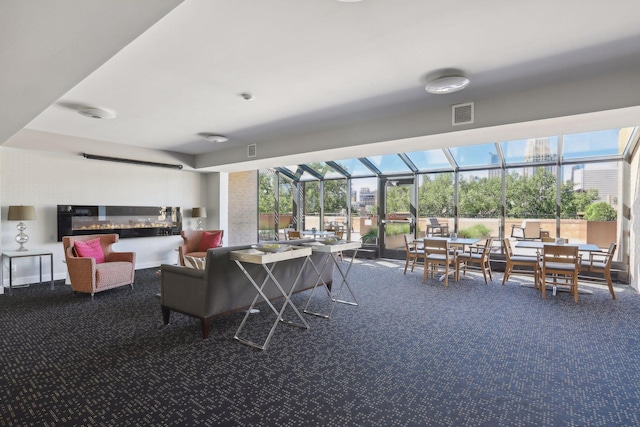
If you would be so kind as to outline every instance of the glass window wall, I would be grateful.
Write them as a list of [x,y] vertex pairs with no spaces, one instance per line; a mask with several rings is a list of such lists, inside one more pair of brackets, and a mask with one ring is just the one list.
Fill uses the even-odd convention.
[[406,163],[402,160],[400,156],[396,154],[391,154],[393,155],[375,156],[367,157],[368,160],[380,171],[387,175],[391,175],[405,173],[410,173],[412,172]]
[[506,208],[505,231],[506,237],[531,240],[540,239],[544,236],[555,237],[556,223],[556,166],[533,166],[529,167],[508,169],[506,176]]
[[495,144],[482,144],[478,145],[448,148],[457,165],[461,168],[488,166],[499,166],[499,159]]
[[452,169],[452,166],[442,149],[435,150],[431,150],[418,152],[413,152],[407,153],[407,157],[410,159],[420,172],[424,172],[432,170],[439,170]]
[[[424,237],[428,234],[431,235],[440,233],[444,230],[448,229],[453,231],[454,227],[455,211],[455,175],[452,171],[446,173],[424,174],[418,176],[418,218],[417,231],[418,237]],[[444,227],[432,227],[436,223]]]
[[350,224],[351,228],[351,240],[356,240],[360,239],[364,236],[367,240],[373,241],[377,241],[378,235],[378,205],[377,178],[356,178],[351,180],[351,198],[352,212]]
[[320,220],[321,212],[320,185],[320,181],[315,181],[311,182],[303,182],[304,187],[303,213],[303,221],[301,230],[310,230],[314,229],[321,230],[321,225]]
[[580,158],[617,155],[620,154],[626,145],[627,141],[620,141],[619,136],[625,134],[618,129],[608,130],[564,135],[563,140],[563,160],[570,160]]
[[355,159],[345,159],[334,162],[346,172],[347,176],[354,177],[370,177],[376,175],[368,168],[358,159],[354,158]]
[[[595,242],[587,224],[596,222],[588,212],[597,210],[599,217],[614,218],[617,230],[607,234],[607,240],[620,240],[620,205],[624,188],[621,175],[623,157],[637,146],[637,128],[616,129],[563,135],[556,135],[468,146],[320,162],[303,165],[278,167],[279,176],[260,170],[260,236],[271,236],[276,229],[273,219],[266,216],[279,214],[284,221],[296,205],[289,202],[295,197],[291,182],[278,185],[279,207],[276,203],[274,178],[298,181],[302,189],[303,225],[298,228],[334,228],[342,225],[352,231],[351,240],[365,235],[377,237],[380,211],[400,213],[410,209],[394,205],[398,189],[387,187],[386,207],[379,208],[378,180],[397,181],[393,178],[414,179],[417,186],[417,236],[423,236],[431,219],[463,234],[488,230],[490,236],[522,238],[561,237],[577,242]],[[597,246],[608,247],[602,241]]]
[[500,236],[502,188],[501,170],[496,169],[459,172],[458,227],[457,234],[461,237],[485,238],[493,237],[498,241]]
[[591,243],[606,249],[611,243],[618,241],[618,235],[619,201],[621,197],[621,166],[619,161],[590,163],[567,165],[562,168],[563,180],[561,194],[561,209],[560,236],[571,242],[582,243]]
[[278,206],[278,231],[280,240],[286,240],[285,230],[292,228],[294,220],[293,215],[293,208],[294,186],[293,182],[280,174],[279,179]]
[[347,211],[347,179],[337,179],[324,181],[324,230],[343,231],[345,238],[348,224]]
[[557,161],[558,155],[558,136],[554,137],[544,137],[504,142],[500,144],[504,158],[505,164],[512,164]]
[[261,169],[258,174],[258,212],[259,216],[258,221],[258,239],[259,241],[276,239],[276,229],[275,225],[276,211],[276,196],[275,198],[278,175],[272,170],[268,169]]

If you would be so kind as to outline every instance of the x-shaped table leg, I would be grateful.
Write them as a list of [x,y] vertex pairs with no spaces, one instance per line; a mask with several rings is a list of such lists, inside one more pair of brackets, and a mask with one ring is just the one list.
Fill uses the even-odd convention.
[[[258,292],[246,313],[241,324],[233,337],[242,343],[258,349],[265,350],[277,326],[278,322],[282,322],[305,329],[309,329],[309,325],[297,308],[290,299],[299,281],[305,266],[310,257],[307,257],[299,271],[289,293],[286,293],[278,281],[272,273],[277,263],[273,263],[270,268],[265,264],[262,265],[267,275],[261,285],[258,285],[239,260],[235,260],[236,263]],[[260,297],[265,301],[277,317],[273,324],[267,337],[262,345],[254,343],[254,342],[239,336],[253,308]],[[285,300],[279,312],[264,293],[264,288],[269,279],[271,279],[285,299]],[[289,304],[292,308],[302,323],[297,323],[290,321],[285,321],[282,317],[284,311]]]

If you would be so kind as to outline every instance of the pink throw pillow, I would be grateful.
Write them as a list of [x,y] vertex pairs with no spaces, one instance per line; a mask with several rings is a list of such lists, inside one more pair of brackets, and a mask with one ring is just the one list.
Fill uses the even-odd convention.
[[221,246],[222,238],[222,231],[210,232],[203,232],[199,247],[199,252],[206,252],[209,248],[213,248]]
[[85,241],[75,241],[74,244],[75,249],[79,257],[84,257],[93,258],[96,260],[96,264],[103,263],[105,262],[105,257],[101,245],[99,237],[98,239],[94,239]]

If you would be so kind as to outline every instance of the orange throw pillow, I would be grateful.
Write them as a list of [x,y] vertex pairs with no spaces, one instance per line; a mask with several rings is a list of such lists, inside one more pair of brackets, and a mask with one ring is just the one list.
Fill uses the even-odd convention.
[[203,232],[199,247],[199,252],[206,252],[209,248],[213,248],[221,246],[222,241],[222,237],[223,231],[209,232]]

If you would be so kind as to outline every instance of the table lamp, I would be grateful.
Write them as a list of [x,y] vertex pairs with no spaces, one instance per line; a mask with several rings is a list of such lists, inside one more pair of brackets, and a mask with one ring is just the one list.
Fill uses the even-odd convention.
[[197,226],[196,230],[203,230],[202,225],[202,219],[200,218],[205,218],[207,217],[206,208],[200,207],[194,207],[192,210],[192,217],[194,218],[198,218],[197,221]]
[[24,246],[28,241],[29,239],[28,235],[24,233],[26,226],[23,221],[31,221],[36,219],[34,206],[15,205],[17,206],[9,206],[8,215],[8,221],[20,221],[17,226],[19,232],[15,239],[21,246],[16,251],[28,251]]

